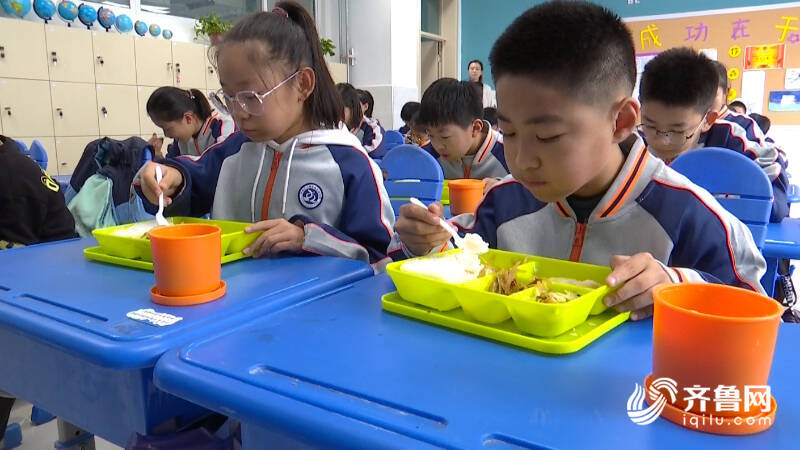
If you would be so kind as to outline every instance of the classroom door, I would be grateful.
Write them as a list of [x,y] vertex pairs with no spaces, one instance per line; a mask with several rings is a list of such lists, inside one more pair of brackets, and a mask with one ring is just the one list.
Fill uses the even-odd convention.
[[137,104],[137,86],[101,85],[96,85],[100,136],[125,135],[130,136],[139,135],[140,128]]
[[95,79],[91,33],[84,30],[51,25],[45,25],[45,31],[47,46],[47,56],[50,78],[53,81],[76,82],[94,83]]
[[48,72],[46,54],[46,45],[43,24],[21,20],[0,18],[0,78],[19,78],[43,80],[48,80]]
[[174,65],[174,86],[186,89],[195,88],[205,92],[206,86],[206,78],[205,69],[206,65],[206,59],[205,46],[192,43],[172,42],[172,57]]
[[421,77],[420,82],[421,92],[423,92],[435,81],[442,77],[442,51],[443,41],[430,37],[422,36],[420,44],[420,69]]
[[3,125],[3,132],[9,136],[53,136],[53,126],[49,82],[41,80],[0,79],[0,119]]
[[172,86],[174,73],[172,57],[172,49],[170,41],[164,40],[159,40],[148,37],[136,37],[134,42],[136,65],[136,70],[137,84],[145,86]]
[[94,84],[82,83],[51,82],[52,112],[55,136],[81,136],[98,134],[98,122],[97,107]]
[[95,72],[96,82],[100,84],[113,84],[136,85],[136,77],[134,41],[132,36],[100,32],[92,32]]

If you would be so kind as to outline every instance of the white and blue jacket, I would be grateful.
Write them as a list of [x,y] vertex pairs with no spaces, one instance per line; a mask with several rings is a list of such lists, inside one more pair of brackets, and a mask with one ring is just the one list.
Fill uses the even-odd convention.
[[[622,168],[585,223],[578,222],[568,202],[545,203],[535,198],[532,193],[510,176],[491,188],[484,197],[475,214],[460,215],[451,220],[462,233],[478,233],[492,248],[534,255],[597,264],[607,266],[612,256],[648,252],[661,263],[673,282],[710,282],[739,286],[763,293],[759,280],[767,267],[746,226],[724,209],[710,194],[667,166],[664,162],[649,153],[638,135],[619,145],[627,156]],[[412,256],[396,235],[389,252],[395,260]]]
[[306,254],[337,256],[369,262],[378,273],[389,261],[385,253],[392,237],[394,214],[378,167],[369,157],[355,137],[346,130],[313,130],[299,135],[279,145],[274,142],[253,142],[238,131],[223,142],[211,147],[201,157],[168,159],[163,162],[179,169],[184,176],[184,187],[167,210],[167,215],[177,216],[186,215],[200,217],[210,212],[212,218],[249,222],[281,218],[294,222],[300,219],[304,224],[305,238],[303,249]]
[[371,158],[383,158],[385,151],[382,146],[385,131],[384,129],[377,119],[371,118],[365,116],[357,129],[352,132],[360,141],[363,147],[368,153]]
[[426,143],[422,148],[434,157],[442,167],[445,179],[465,179],[502,178],[508,175],[509,171],[505,160],[503,138],[502,133],[492,129],[490,124],[484,121],[484,125],[488,130],[487,135],[476,154],[465,156],[459,161],[451,161],[444,158],[436,151],[431,142]]
[[174,158],[179,156],[198,157],[204,153],[208,148],[223,141],[230,135],[237,131],[235,124],[231,116],[219,113],[214,111],[209,118],[205,121],[197,135],[193,137],[191,141],[184,142],[180,142],[176,139],[168,146],[166,156],[168,158]]

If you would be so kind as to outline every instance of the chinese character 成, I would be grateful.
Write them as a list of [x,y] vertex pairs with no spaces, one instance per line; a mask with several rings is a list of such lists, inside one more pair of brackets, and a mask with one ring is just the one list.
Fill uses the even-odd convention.
[[642,49],[646,49],[648,45],[652,45],[660,47],[662,46],[658,38],[658,35],[654,32],[658,30],[658,28],[656,25],[652,24],[646,27],[640,34],[640,38]]

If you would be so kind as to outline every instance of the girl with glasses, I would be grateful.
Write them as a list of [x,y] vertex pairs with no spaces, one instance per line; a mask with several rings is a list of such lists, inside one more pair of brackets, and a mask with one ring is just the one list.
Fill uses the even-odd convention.
[[231,114],[239,130],[222,143],[212,147],[196,160],[178,158],[162,162],[163,179],[157,183],[154,164],[150,164],[141,171],[139,184],[143,195],[154,206],[163,192],[167,215],[202,216],[210,211],[212,218],[254,222],[246,231],[262,233],[245,252],[256,257],[266,254],[288,253],[339,256],[368,262],[379,272],[388,261],[387,248],[392,236],[394,215],[377,166],[369,157],[355,136],[339,127],[344,118],[344,107],[323,58],[315,25],[308,12],[295,1],[281,1],[273,11],[255,13],[238,22],[214,49],[222,89],[211,97],[217,108]]

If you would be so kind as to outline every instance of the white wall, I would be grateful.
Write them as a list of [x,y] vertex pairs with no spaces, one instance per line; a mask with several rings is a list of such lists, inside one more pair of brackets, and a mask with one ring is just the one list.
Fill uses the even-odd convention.
[[350,0],[349,26],[350,46],[354,49],[355,65],[350,67],[350,82],[358,88],[369,90],[375,99],[375,107],[374,114],[388,130],[401,127],[399,112],[405,102],[419,99],[418,73],[419,62],[420,0]]

